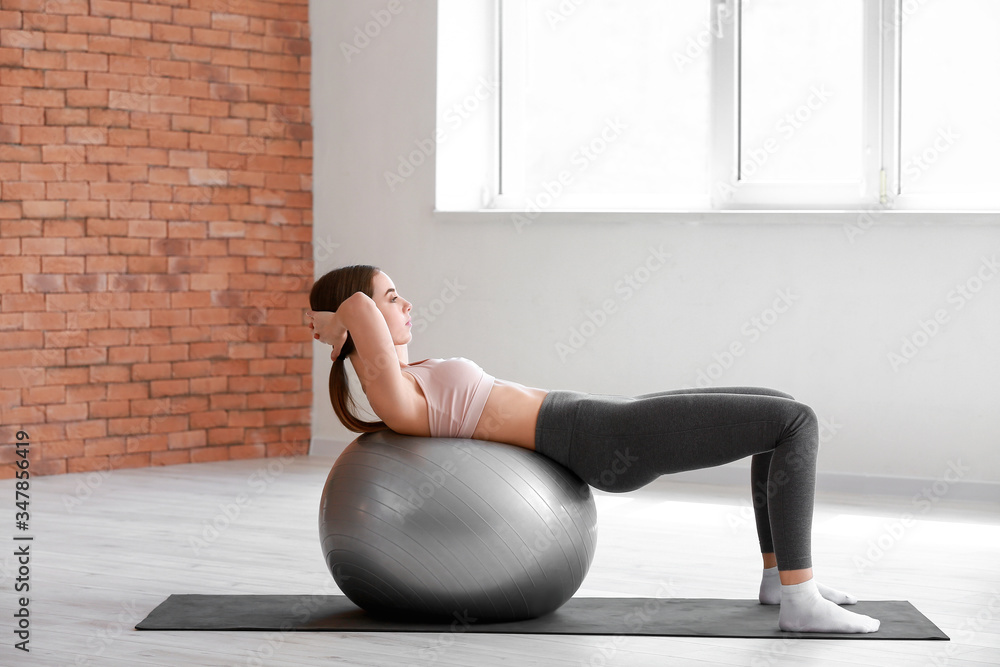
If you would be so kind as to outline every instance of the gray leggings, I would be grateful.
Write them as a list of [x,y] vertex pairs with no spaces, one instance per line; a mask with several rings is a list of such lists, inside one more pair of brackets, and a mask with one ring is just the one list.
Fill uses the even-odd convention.
[[751,486],[758,537],[762,553],[774,552],[780,570],[811,568],[811,534],[819,428],[814,410],[783,393],[757,387],[722,387],[716,388],[671,390],[631,397],[562,390],[550,391],[541,404],[536,427],[535,450],[569,468],[594,488],[612,493],[634,490],[665,474],[716,466],[752,455]]

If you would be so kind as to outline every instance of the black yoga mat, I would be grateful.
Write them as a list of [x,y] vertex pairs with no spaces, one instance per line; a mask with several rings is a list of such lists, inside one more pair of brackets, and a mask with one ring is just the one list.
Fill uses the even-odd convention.
[[760,605],[756,600],[693,598],[573,598],[554,612],[532,620],[494,623],[459,616],[443,622],[422,622],[418,620],[394,620],[371,616],[340,595],[220,595],[176,594],[170,596],[135,627],[140,630],[275,630],[362,632],[448,632],[524,634],[694,636],[750,638],[949,640],[948,636],[907,601],[860,601],[848,609],[880,619],[881,625],[877,633],[858,634],[782,632],[777,628],[778,605]]

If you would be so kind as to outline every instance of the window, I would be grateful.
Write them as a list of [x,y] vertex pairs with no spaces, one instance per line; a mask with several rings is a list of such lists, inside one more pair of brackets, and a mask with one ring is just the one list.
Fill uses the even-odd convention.
[[[701,211],[751,209],[872,209],[999,210],[998,170],[1000,91],[993,83],[1000,75],[1000,2],[993,0],[463,0],[439,0],[438,157],[437,209],[442,210],[632,210]],[[476,81],[496,84],[478,106],[469,104]]]
[[559,207],[626,207],[637,204],[699,206],[708,183],[711,96],[708,57],[701,57],[679,67],[673,57],[686,38],[700,29],[707,16],[704,2],[664,2],[660,0],[637,0],[581,4],[571,16],[563,16],[558,3],[525,1],[502,3],[504,49],[501,165],[500,202],[533,202],[558,190]]
[[[868,12],[877,3],[864,0],[756,0],[744,3],[733,24],[735,63],[727,61],[719,67],[720,97],[733,93],[735,104],[725,114],[735,116],[736,136],[725,138],[718,153],[715,206],[816,204],[826,207],[848,206],[875,197],[878,174],[877,127],[871,122],[877,109],[877,79],[865,77],[867,54],[871,70],[877,71],[877,53],[866,52],[866,39],[877,26],[878,15]],[[736,73],[736,85],[729,71],[731,64]]]
[[949,0],[945,2],[925,2],[902,15],[901,48],[902,71],[899,133],[898,182],[895,192],[900,198],[926,208],[997,208],[997,184],[1000,179],[1000,164],[997,153],[1000,146],[1000,90],[996,83],[1000,73],[1000,42],[995,38],[1000,24],[1000,3],[993,0]]

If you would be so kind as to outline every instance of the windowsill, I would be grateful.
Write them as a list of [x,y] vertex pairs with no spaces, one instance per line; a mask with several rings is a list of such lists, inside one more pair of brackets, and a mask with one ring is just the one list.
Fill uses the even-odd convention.
[[684,225],[699,224],[832,224],[857,226],[862,229],[880,225],[917,225],[950,224],[987,225],[1000,224],[1000,211],[866,210],[795,210],[787,209],[765,210],[690,211],[612,210],[604,211],[582,210],[559,210],[531,211],[511,209],[482,209],[461,211],[433,211],[434,219],[444,222],[507,222],[520,228],[540,223],[581,222],[589,223],[650,222]]

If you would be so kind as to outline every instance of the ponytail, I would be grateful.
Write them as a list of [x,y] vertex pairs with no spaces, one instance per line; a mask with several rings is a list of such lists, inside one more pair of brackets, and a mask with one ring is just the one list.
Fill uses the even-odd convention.
[[357,406],[350,392],[345,365],[346,355],[341,354],[334,362],[329,379],[329,392],[333,408],[338,418],[345,427],[352,431],[360,433],[369,433],[389,428],[383,421],[371,422],[364,421],[356,416]]

